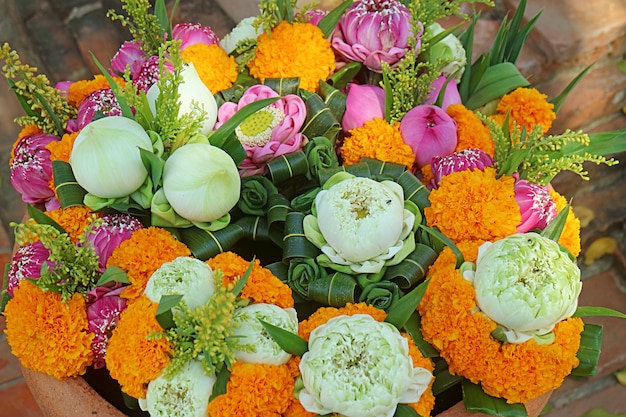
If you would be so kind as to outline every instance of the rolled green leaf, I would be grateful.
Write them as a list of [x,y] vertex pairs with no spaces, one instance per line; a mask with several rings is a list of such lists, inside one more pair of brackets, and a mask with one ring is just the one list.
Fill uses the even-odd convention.
[[270,240],[270,233],[269,228],[267,222],[265,218],[260,216],[244,216],[236,221],[234,224],[238,226],[243,230],[243,234],[242,238],[246,238],[252,241],[266,241]]
[[319,136],[309,140],[303,150],[307,158],[309,166],[309,178],[319,178],[319,170],[330,168],[335,168],[339,166],[339,162],[335,150],[333,142],[324,136]]
[[421,330],[421,318],[418,312],[414,311],[403,327],[406,332],[410,335],[412,339],[425,357],[433,358],[439,356],[439,353],[435,347],[434,347],[424,339]]
[[404,198],[414,203],[422,210],[430,205],[429,196],[430,192],[426,186],[422,183],[409,171],[405,170],[397,179],[398,184],[401,185],[404,191]]
[[377,282],[374,282],[364,287],[358,300],[360,302],[364,302],[375,307],[386,311],[395,303],[398,301],[403,294],[402,292],[396,283],[389,281],[381,281]]
[[368,165],[365,163],[361,162],[356,164],[339,166],[335,168],[329,168],[323,169],[318,172],[319,180],[320,185],[322,185],[331,177],[335,174],[339,172],[347,172],[355,176],[367,178],[371,177],[371,172]]
[[278,193],[278,189],[276,187],[270,180],[263,176],[257,175],[241,178],[241,194],[237,204],[239,208],[243,213],[248,215],[263,216],[267,214],[269,207],[270,195]]
[[224,228],[214,232],[203,230],[195,227],[180,229],[181,241],[186,244],[194,256],[199,259],[205,261],[229,249],[242,238],[245,234],[242,228],[235,224],[231,224]]
[[425,281],[419,285],[401,298],[389,308],[385,321],[393,325],[399,329],[403,328],[421,301],[427,287],[428,281]]
[[438,255],[431,247],[418,242],[414,251],[401,262],[398,265],[390,266],[385,273],[385,279],[389,280],[397,284],[401,289],[405,290],[411,288],[420,282],[424,280],[428,267],[434,263]]
[[320,136],[324,136],[332,140],[333,140],[341,129],[341,125],[331,110],[318,94],[311,94],[306,100],[305,102],[307,110],[307,114],[303,128],[301,130],[304,135],[310,138]]
[[295,197],[290,203],[293,210],[300,212],[304,214],[310,214],[313,202],[314,202],[317,195],[321,190],[321,187],[316,187],[305,192]]
[[303,225],[304,214],[299,212],[293,212],[293,211],[287,214],[285,222],[285,231],[283,239],[284,260],[290,260],[296,258],[314,258],[320,253],[319,249],[308,240],[305,235]]
[[342,120],[344,114],[346,109],[346,101],[347,95],[343,92],[334,86],[320,80],[320,95],[337,120]]
[[271,88],[281,96],[281,97],[290,94],[298,94],[300,81],[298,77],[294,78],[266,78],[263,84]]
[[406,170],[406,166],[398,164],[388,162],[384,162],[379,160],[368,158],[362,158],[361,161],[367,164],[370,170],[372,177],[382,180],[383,179],[397,180]]
[[278,184],[294,177],[307,174],[309,171],[309,167],[307,158],[304,152],[299,151],[288,154],[284,154],[268,163],[267,165],[271,179],[274,184]]
[[270,195],[268,201],[268,206],[267,217],[268,223],[271,227],[275,222],[284,222],[288,213],[292,210],[288,199],[282,194],[279,193]]
[[290,260],[287,273],[287,283],[292,290],[303,298],[307,298],[309,293],[309,287],[310,283],[323,278],[328,275],[327,271],[322,267],[312,258],[296,258],[291,260]]
[[259,319],[264,328],[272,338],[284,351],[293,355],[302,356],[308,349],[308,345],[305,340],[297,335],[279,327],[271,324]]
[[506,400],[502,398],[498,398],[490,396],[485,393],[480,385],[473,383],[466,379],[462,379],[462,388],[464,403],[467,410],[474,412],[481,412],[489,415],[507,417],[527,417],[526,407],[521,403],[511,404],[507,404]]
[[348,83],[355,79],[355,78],[362,69],[362,63],[358,62],[350,62],[332,74],[326,82],[331,85],[338,90],[341,91],[346,87]]
[[53,175],[55,184],[55,190],[62,208],[66,208],[70,207],[83,205],[84,198],[87,192],[83,187],[79,185],[75,178],[70,164],[63,161],[57,160],[52,162]]
[[323,278],[310,282],[309,287],[308,299],[321,303],[323,305],[335,307],[342,307],[349,303],[355,303],[357,288],[357,284],[352,276],[337,272]]
[[571,373],[572,376],[587,377],[595,375],[600,354],[602,341],[603,327],[599,325],[585,323],[581,338],[580,345],[577,353],[577,357],[580,361],[578,366]]

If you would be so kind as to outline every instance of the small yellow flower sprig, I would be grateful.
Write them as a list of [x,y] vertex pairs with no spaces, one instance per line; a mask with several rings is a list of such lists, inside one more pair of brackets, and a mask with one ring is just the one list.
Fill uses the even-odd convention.
[[25,107],[28,107],[27,115],[18,118],[14,121],[22,126],[33,124],[40,128],[44,132],[59,136],[63,134],[62,128],[68,120],[76,116],[76,110],[60,95],[60,91],[51,86],[48,77],[42,74],[37,74],[37,68],[22,63],[18,53],[10,47],[9,43],[4,43],[0,51],[0,59],[6,61],[2,68],[2,72],[12,86],[14,91]]
[[[612,166],[618,163],[614,158],[608,159],[601,155],[595,155],[583,149],[591,144],[589,136],[581,131],[575,131],[567,130],[559,135],[543,136],[543,126],[535,125],[531,132],[521,128],[514,122],[512,132],[507,128],[508,120],[504,122],[505,129],[494,120],[478,113],[479,118],[487,125],[495,145],[495,165],[498,170],[499,175],[510,175],[515,172],[519,173],[520,178],[536,184],[547,185],[560,171],[570,171],[575,173],[585,180],[589,180],[588,173],[583,166],[583,162],[590,162]],[[581,144],[583,151],[578,151],[579,147],[572,147],[575,151],[569,150],[567,144]]]
[[113,9],[108,10],[107,15],[112,21],[119,21],[123,27],[128,27],[129,31],[135,40],[139,41],[142,49],[148,56],[157,55],[163,39],[163,33],[165,29],[160,24],[156,15],[149,12],[152,6],[148,0],[122,0],[122,8],[129,16],[120,15]]
[[408,6],[412,16],[421,22],[426,27],[436,21],[445,17],[455,15],[461,17],[466,20],[469,18],[467,14],[463,13],[461,7],[466,4],[478,3],[482,3],[492,7],[494,6],[494,2],[491,0],[452,0],[443,2],[440,0],[412,0]]

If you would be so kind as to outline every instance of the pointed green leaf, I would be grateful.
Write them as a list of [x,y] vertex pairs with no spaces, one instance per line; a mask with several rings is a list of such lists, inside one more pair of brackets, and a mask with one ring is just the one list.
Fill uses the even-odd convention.
[[579,349],[577,353],[577,357],[580,361],[578,366],[571,373],[572,376],[583,376],[581,377],[595,376],[596,372],[602,344],[602,338],[603,330],[602,326],[593,324],[585,323],[581,338]]
[[571,205],[567,204],[549,224],[542,230],[541,235],[550,239],[556,242],[558,242],[564,228]]
[[112,281],[122,283],[130,284],[126,272],[120,268],[115,266],[108,266],[104,273],[102,274],[100,278],[96,284],[96,286],[101,286],[107,283]]
[[463,397],[465,406],[468,411],[477,412],[481,412],[489,415],[507,417],[527,417],[527,412],[524,405],[519,403],[513,404],[507,404],[506,400],[502,398],[497,398],[487,395],[483,390],[480,385],[475,384],[464,378],[462,384]]
[[588,146],[575,142],[568,142],[562,149],[564,155],[576,155],[586,152],[592,155],[605,156],[620,153],[626,151],[626,129],[597,133],[589,133],[590,142]]
[[554,106],[554,112],[557,113],[564,103],[567,97],[572,90],[591,68],[593,64],[590,64],[577,75],[566,87],[559,95],[551,100],[550,101]]
[[162,35],[169,30],[169,20],[167,14],[166,6],[164,0],[156,0],[154,7],[154,14],[158,22],[162,29],[160,33]]
[[284,351],[293,355],[302,356],[308,349],[307,342],[296,334],[259,319],[264,328],[272,338]]
[[44,225],[49,225],[53,227],[61,233],[66,233],[62,226],[60,225],[54,220],[48,216],[43,212],[30,204],[27,204],[27,214],[39,224]]
[[339,90],[343,90],[349,82],[351,82],[355,78],[362,68],[362,63],[358,62],[352,62],[347,64],[337,71],[331,75],[327,81],[330,84],[334,87]]
[[413,408],[405,404],[398,404],[396,408],[396,410],[394,414],[394,417],[422,417]]
[[596,317],[600,316],[607,317],[611,317],[626,318],[626,314],[609,308],[603,307],[583,306],[579,306],[576,310],[572,317]]
[[106,69],[105,69],[92,52],[90,52],[92,59],[102,74],[107,80],[112,91],[119,105],[123,116],[134,120],[133,112],[130,106],[127,101],[123,96],[121,88],[114,80]]
[[274,97],[256,101],[248,104],[235,113],[230,119],[221,126],[217,130],[213,131],[209,139],[212,144],[221,148],[227,139],[244,120],[255,112],[264,108],[280,99],[280,97]]
[[403,327],[405,331],[409,334],[422,354],[426,357],[432,358],[440,356],[436,348],[426,341],[423,337],[421,330],[421,318],[418,312],[414,311]]
[[37,99],[40,103],[42,107],[48,115],[48,116],[53,122],[56,130],[57,135],[61,136],[64,132],[64,128],[58,117],[49,104],[45,98],[38,92],[34,91],[33,94]]
[[156,311],[156,318],[161,327],[166,330],[174,326],[173,314],[171,309],[176,306],[183,297],[183,295],[176,294],[174,295],[162,295]]
[[215,383],[214,383],[211,395],[209,399],[209,402],[215,398],[219,396],[227,393],[227,384],[230,377],[230,372],[227,367],[223,367],[217,374]]
[[18,93],[17,89],[13,80],[7,78],[8,84],[9,82],[10,87],[13,91],[25,114],[30,117],[40,117],[41,115],[36,111],[32,109],[28,102],[27,98],[22,95]]
[[454,254],[456,258],[456,263],[455,267],[458,269],[464,263],[464,258],[462,253],[456,246],[453,241],[446,236],[438,230],[433,228],[428,227],[424,225],[418,225],[421,229],[427,232],[431,239],[435,240],[450,248]]
[[234,295],[238,296],[240,294],[244,287],[252,271],[254,264],[255,258],[253,258],[246,270],[235,286],[232,291]]
[[508,62],[504,62],[486,68],[482,76],[465,104],[468,109],[475,109],[493,100],[502,96],[519,87],[529,86],[530,84],[526,79],[512,63]]
[[397,328],[400,329],[405,325],[421,301],[428,285],[428,281],[425,281],[419,285],[401,298],[389,308],[385,322],[392,324]]
[[325,38],[328,38],[337,24],[339,20],[345,11],[353,4],[353,0],[345,0],[332,10],[318,23],[318,27],[320,28],[323,33]]

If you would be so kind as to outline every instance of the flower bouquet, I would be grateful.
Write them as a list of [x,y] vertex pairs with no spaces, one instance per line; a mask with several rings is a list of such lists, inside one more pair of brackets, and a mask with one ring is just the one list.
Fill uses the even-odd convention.
[[[578,131],[547,135],[562,101],[580,77],[552,101],[531,86],[514,65],[534,21],[521,25],[525,1],[510,21],[505,19],[490,51],[471,62],[475,16],[464,16],[459,1],[347,0],[330,11],[296,7],[290,0],[261,0],[258,15],[243,20],[222,40],[208,27],[190,23],[173,24],[163,1],[123,0],[124,15],[111,10],[108,15],[129,27],[133,39],[124,43],[93,79],[63,82],[52,87],[46,77],[22,62],[7,43],[2,48],[3,72],[24,108],[23,127],[11,154],[11,182],[28,206],[28,218],[14,226],[17,248],[7,272],[0,307],[6,319],[7,341],[25,369],[66,381],[83,376],[92,386],[113,388],[115,406],[128,415],[173,416],[443,416],[454,403],[490,415],[528,415],[527,405],[550,394],[569,375],[593,375],[600,352],[601,328],[581,322],[586,315],[625,315],[605,308],[577,306],[582,284],[576,258],[580,251],[580,223],[563,197],[549,183],[563,169],[586,176],[582,162],[616,164],[604,156],[624,150],[623,132],[588,135]],[[470,21],[466,28],[443,28],[437,21],[458,14]]]

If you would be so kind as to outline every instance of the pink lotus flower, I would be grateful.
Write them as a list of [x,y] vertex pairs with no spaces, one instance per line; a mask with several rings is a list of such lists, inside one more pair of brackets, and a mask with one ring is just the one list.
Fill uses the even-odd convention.
[[133,73],[138,70],[147,58],[144,51],[142,50],[138,41],[126,41],[121,46],[116,53],[111,61],[111,71],[115,75],[124,73],[127,66],[130,66],[130,72]]
[[342,121],[342,127],[345,132],[355,128],[360,127],[367,121],[377,118],[384,119],[385,97],[384,90],[380,87],[367,84],[362,85],[349,83],[346,88],[347,93],[346,108]]
[[525,233],[534,229],[538,229],[542,230],[555,218],[557,213],[556,206],[550,195],[548,188],[537,184],[531,183],[526,180],[516,179],[514,186],[514,193],[515,199],[519,206],[522,217],[521,223],[517,227],[517,233]]
[[199,24],[186,23],[182,23],[174,26],[172,30],[172,38],[175,40],[182,40],[181,50],[185,49],[189,46],[199,43],[202,43],[208,45],[219,44],[219,38],[211,28],[207,26],[203,26]]
[[55,198],[54,192],[50,187],[50,182],[52,178],[52,164],[50,158],[50,151],[46,149],[46,145],[60,139],[55,136],[45,133],[40,133],[29,135],[19,139],[14,148],[14,155],[10,162],[10,181],[15,190],[22,195],[22,200],[27,203],[34,204],[45,203]]
[[9,267],[7,277],[7,292],[12,298],[14,289],[18,287],[21,280],[26,279],[38,279],[41,275],[41,268],[43,263],[47,262],[48,269],[54,269],[56,265],[48,260],[51,252],[39,241],[27,244],[19,247],[12,257]]
[[126,214],[105,214],[100,217],[101,224],[93,228],[86,236],[87,240],[92,244],[98,257],[99,269],[101,273],[105,271],[107,262],[113,251],[124,241],[131,237],[132,233],[137,230],[143,228],[142,223],[134,217]]
[[106,116],[121,116],[122,112],[113,92],[110,88],[97,90],[88,95],[81,103],[78,108],[76,122],[74,129],[79,130],[83,128],[91,122],[96,114],[100,112]]
[[[455,79],[451,79],[447,84],[444,92],[443,97],[441,108],[446,112],[448,106],[452,104],[458,104],[462,103],[461,99]],[[446,77],[442,75],[435,80],[431,85],[434,89],[430,92],[429,96],[425,104],[434,104],[437,100],[443,86],[446,82]]]
[[94,354],[94,361],[92,365],[94,369],[99,369],[105,367],[105,356],[109,338],[116,326],[122,311],[124,311],[127,305],[126,300],[119,296],[123,288],[119,283],[111,286],[104,286],[96,287],[87,294],[88,300],[87,307],[88,331],[95,335],[91,347]]
[[448,114],[439,107],[432,105],[420,105],[408,111],[402,119],[400,127],[402,136],[404,140],[412,149],[416,156],[416,163],[419,168],[431,163],[432,159],[437,156],[442,156],[450,154],[455,150],[457,143],[457,124]]
[[[301,149],[306,143],[306,139],[300,131],[306,117],[306,108],[302,99],[296,95],[288,94],[269,106],[257,112],[249,117],[237,128],[236,133],[246,152],[247,158],[239,165],[239,169],[241,177],[267,173],[267,163],[282,155],[292,153]],[[265,98],[278,97],[277,93],[269,87],[262,85],[254,85],[245,92],[238,103],[228,102],[223,104],[218,111],[218,121],[215,126],[215,130],[231,118],[236,112],[248,104]]]
[[[393,67],[405,56],[409,38],[412,34],[409,10],[397,0],[357,0],[342,16],[331,36],[331,45],[341,59],[349,61],[361,62],[372,71],[382,72],[381,62],[386,62]],[[421,33],[416,35],[419,39]]]
[[[160,76],[159,61],[158,56],[150,56],[142,62],[142,63],[135,71],[131,71],[132,82],[139,90],[148,91],[151,86],[157,82]],[[173,66],[167,62],[163,65],[169,70],[173,72]]]
[[484,170],[484,168],[493,166],[493,159],[486,153],[479,149],[466,149],[443,156],[437,156],[432,158],[431,167],[433,178],[429,185],[429,189],[437,189],[439,183],[443,177],[454,172],[458,172],[469,169],[473,170],[475,169]]

